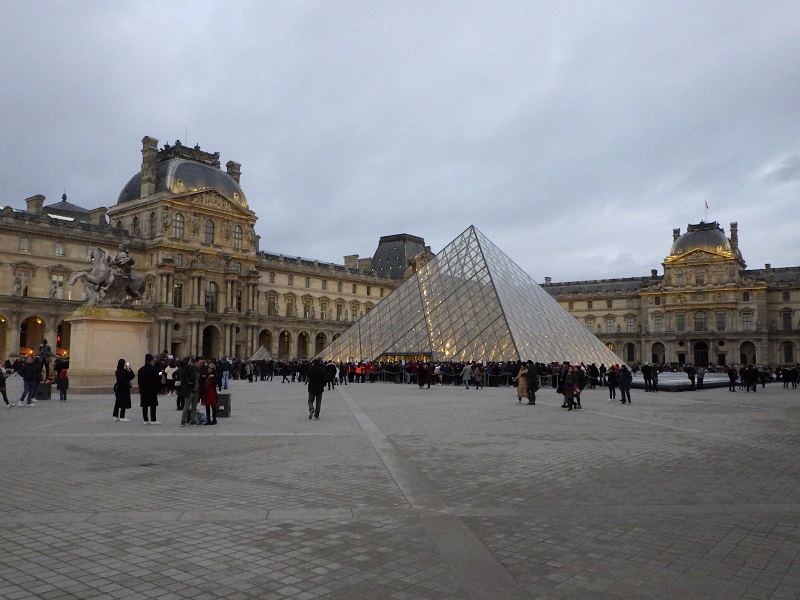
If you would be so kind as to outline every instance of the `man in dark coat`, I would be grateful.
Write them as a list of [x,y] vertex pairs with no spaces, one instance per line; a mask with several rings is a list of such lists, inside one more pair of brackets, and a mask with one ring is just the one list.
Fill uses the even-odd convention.
[[[156,409],[158,405],[158,392],[161,386],[161,378],[159,374],[159,370],[155,363],[154,355],[146,354],[145,359],[145,364],[137,371],[137,379],[140,396],[140,404],[145,424],[161,425],[161,424],[156,418]],[[148,409],[149,411],[149,421],[148,418]]]
[[539,372],[538,365],[535,365],[531,360],[527,360],[527,372],[525,376],[526,377],[528,402],[529,405],[535,405],[535,399],[536,401],[535,393],[539,388]]
[[309,419],[319,419],[322,396],[327,382],[327,373],[325,368],[319,359],[315,359],[306,374],[308,389],[308,397]]

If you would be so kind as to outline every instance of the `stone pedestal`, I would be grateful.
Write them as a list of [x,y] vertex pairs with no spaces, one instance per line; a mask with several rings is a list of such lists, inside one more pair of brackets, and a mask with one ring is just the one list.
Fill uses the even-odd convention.
[[129,362],[134,371],[144,364],[145,354],[149,352],[148,343],[148,329],[154,320],[141,310],[126,308],[108,308],[92,306],[86,306],[78,309],[66,319],[71,325],[69,380],[70,378],[70,393],[83,394],[99,393],[113,395],[113,386],[115,382],[115,372],[118,360],[122,358]]

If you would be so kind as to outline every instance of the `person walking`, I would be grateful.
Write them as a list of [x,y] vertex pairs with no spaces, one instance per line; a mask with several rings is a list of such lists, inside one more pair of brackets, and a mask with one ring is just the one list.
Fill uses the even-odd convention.
[[631,404],[630,394],[630,390],[632,382],[632,374],[628,369],[626,364],[622,364],[618,376],[618,383],[621,394],[621,403],[625,404],[627,399],[627,404]]
[[735,367],[732,364],[728,369],[727,373],[729,377],[729,391],[736,392],[736,388],[738,373]]
[[140,405],[145,425],[160,425],[161,423],[157,421],[156,414],[158,403],[158,393],[161,386],[161,378],[154,356],[148,353],[145,357],[145,364],[137,371],[137,381],[139,389],[140,399]]
[[525,375],[527,388],[528,405],[535,405],[536,398],[535,394],[539,387],[539,376],[538,367],[531,360],[527,360],[527,370]]
[[118,361],[115,373],[115,382],[114,386],[115,402],[113,412],[113,417],[115,421],[130,422],[130,419],[125,417],[126,410],[131,408],[131,383],[135,376],[128,363],[122,357]]
[[16,406],[16,403],[10,403],[7,394],[7,386],[6,382],[7,376],[5,367],[0,364],[0,392],[2,395],[3,400],[7,408],[12,408]]
[[69,387],[69,382],[67,370],[66,368],[61,368],[58,372],[56,379],[56,388],[60,394],[60,402],[67,402],[67,391]]
[[309,418],[319,419],[322,397],[327,381],[327,374],[326,370],[319,359],[315,359],[306,374],[307,382]]
[[466,389],[470,389],[469,388],[470,381],[472,377],[472,369],[469,362],[466,362],[461,372],[462,381],[464,384]]
[[[21,406],[25,405],[32,408],[35,395],[36,387],[40,380],[41,376],[41,367],[36,361],[33,356],[29,356],[24,364],[20,367],[19,372],[23,380],[23,391],[18,403]],[[25,402],[27,397],[27,405]]]

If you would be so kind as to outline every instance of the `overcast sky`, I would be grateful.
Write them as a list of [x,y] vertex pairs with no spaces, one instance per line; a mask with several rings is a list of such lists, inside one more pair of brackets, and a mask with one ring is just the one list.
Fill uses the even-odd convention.
[[25,197],[40,193],[56,203],[65,189],[70,201],[87,208],[113,205],[124,184],[140,169],[142,136],[194,145],[242,164],[241,184],[258,221],[261,249],[340,263],[344,254],[372,255],[380,236],[404,232],[422,236],[436,253],[472,223],[539,282],[647,275],[668,256],[673,229],[702,221],[738,222],[741,251],[750,268],[800,265],[797,200],[800,189],[800,2],[703,2],[387,1],[65,2],[0,0],[0,204],[23,208]]

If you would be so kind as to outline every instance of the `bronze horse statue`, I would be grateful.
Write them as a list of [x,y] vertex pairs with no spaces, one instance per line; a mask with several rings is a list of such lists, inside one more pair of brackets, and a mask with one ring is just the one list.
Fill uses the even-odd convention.
[[133,301],[143,299],[144,281],[141,275],[122,268],[119,262],[102,248],[91,246],[88,248],[86,262],[92,262],[91,269],[82,270],[73,274],[69,281],[69,285],[74,285],[80,280],[84,280],[87,304],[91,306],[96,305],[127,306]]

